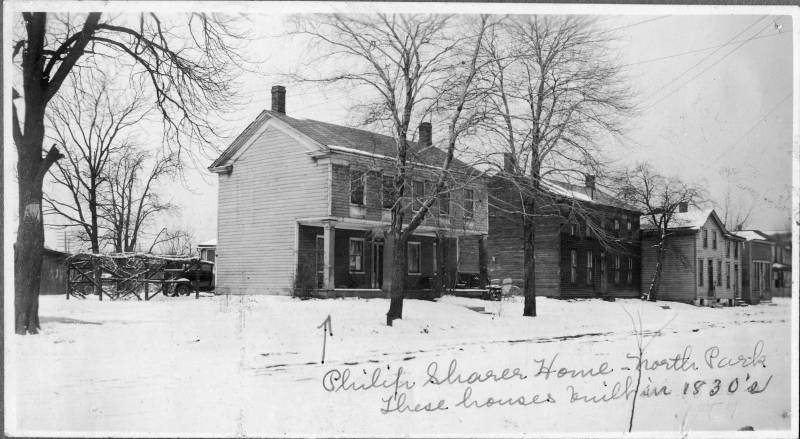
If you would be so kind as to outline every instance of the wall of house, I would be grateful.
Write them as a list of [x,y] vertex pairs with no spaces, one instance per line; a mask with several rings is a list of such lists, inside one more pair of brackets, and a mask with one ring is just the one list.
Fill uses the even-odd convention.
[[[606,286],[606,294],[611,297],[640,297],[640,253],[638,244],[625,245],[618,249],[612,249],[604,248],[598,240],[579,233],[584,229],[578,228],[579,232],[576,236],[571,236],[569,224],[565,224],[561,232],[561,297],[597,297],[603,295],[602,277],[605,276]],[[572,276],[572,250],[576,251],[577,261],[576,277],[573,283]],[[587,265],[590,250],[592,258],[592,276],[591,281],[587,282],[588,272]],[[617,255],[620,259],[618,279],[615,271]],[[605,275],[603,272],[603,258],[605,258]],[[630,283],[628,276],[630,272]]]
[[[734,296],[733,274],[735,264],[739,263],[739,258],[734,257],[735,252],[732,246],[729,255],[726,250],[724,231],[710,215],[705,224],[696,235],[695,241],[696,249],[696,264],[703,260],[703,274],[704,278],[702,287],[697,280],[697,296],[701,298],[711,298],[725,300],[732,300]],[[714,279],[713,294],[710,289],[708,266],[709,261],[713,261]],[[731,277],[731,285],[726,283],[727,263],[730,263]],[[703,230],[707,230],[707,244],[703,246]],[[716,250],[713,245],[713,238],[715,231],[717,236]],[[696,272],[699,273],[699,269],[695,267]]]
[[298,233],[297,218],[327,216],[327,165],[316,164],[299,142],[275,127],[270,127],[254,140],[253,144],[236,159],[231,174],[219,174],[218,242],[216,259],[217,294],[290,294],[297,263],[295,248]]
[[[351,217],[350,188],[350,169],[366,172],[367,177],[365,186],[366,200],[364,217],[357,218],[375,221],[380,221],[388,217],[388,209],[382,209],[382,175],[394,175],[393,163],[384,160],[352,154],[338,154],[339,159],[332,166],[332,202],[331,211],[334,216],[346,218]],[[488,231],[488,212],[487,193],[483,180],[475,179],[468,182],[454,173],[455,184],[450,197],[450,216],[440,216],[437,203],[434,204],[422,224],[423,226],[436,227],[452,231],[457,234],[459,230],[480,231]],[[432,185],[438,175],[430,170],[416,169],[409,172],[410,179],[426,181],[426,195],[432,191]],[[472,219],[466,221],[463,208],[464,192],[468,188],[473,190],[475,200]],[[405,224],[414,216],[409,208],[404,217]]]
[[40,273],[40,294],[44,295],[53,294],[65,294],[66,290],[67,270],[66,255],[62,253],[56,252],[45,251],[42,260],[42,265]]
[[[685,302],[691,302],[697,297],[696,280],[696,269],[695,238],[694,234],[671,235],[666,242],[667,251],[665,255],[659,287],[658,299]],[[657,256],[655,245],[657,241],[654,237],[646,236],[641,239],[641,289],[643,293],[649,291],[651,281],[656,270]]]
[[[742,298],[751,304],[756,304],[763,300],[770,300],[773,287],[772,259],[772,244],[766,242],[752,241],[748,241],[744,243],[742,255]],[[763,274],[764,278],[763,285],[763,290],[758,284],[754,271],[763,266]]]

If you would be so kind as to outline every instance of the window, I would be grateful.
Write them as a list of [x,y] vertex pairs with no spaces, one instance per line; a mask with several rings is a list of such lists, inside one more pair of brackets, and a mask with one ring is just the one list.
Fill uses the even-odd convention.
[[577,232],[578,226],[576,223],[572,222],[570,224],[570,236],[577,236]]
[[363,205],[365,204],[365,183],[366,175],[363,171],[351,170],[350,173],[350,204]]
[[448,216],[450,212],[450,193],[446,191],[439,194],[438,200],[439,208],[439,214],[443,216]]
[[464,189],[464,219],[472,219],[474,215],[474,191],[471,189]]
[[620,280],[620,256],[616,254],[615,259],[615,263],[614,282],[615,284],[619,284]]
[[316,280],[317,288],[322,288],[324,281],[324,235],[316,235],[315,246],[315,266]]
[[634,269],[633,265],[633,261],[632,257],[628,257],[628,263],[627,280],[627,284],[631,286],[633,279],[633,273]]
[[577,251],[575,250],[571,250],[570,253],[571,262],[570,277],[570,282],[572,283],[576,283],[577,281]]
[[363,261],[364,239],[360,238],[349,238],[349,271],[354,273],[358,273],[363,272]]
[[731,270],[731,266],[730,262],[726,262],[726,288],[730,288]]
[[591,230],[589,221],[587,220],[585,228],[585,237],[588,238],[591,236]]
[[722,286],[722,263],[721,261],[717,261],[717,286]]
[[407,249],[408,273],[411,274],[420,274],[421,244],[418,242],[408,242]]
[[587,261],[586,268],[587,266],[586,277],[586,284],[588,285],[592,285],[593,279],[593,255],[592,251],[587,251]]
[[394,187],[394,177],[390,175],[382,175],[382,207],[385,209],[391,209],[394,205],[396,201],[396,195]]
[[632,231],[632,222],[630,218],[629,217],[626,221],[626,223],[627,231],[630,232]]
[[619,231],[620,229],[620,223],[619,219],[615,218],[614,221],[613,226],[614,224],[614,229],[615,231]]
[[703,270],[704,264],[702,259],[698,259],[698,286],[703,286],[703,281],[704,275]]
[[728,258],[730,257],[730,251],[731,243],[730,241],[726,239],[725,242],[725,257]]
[[712,249],[716,250],[717,248],[717,233],[718,232],[714,231],[712,237],[713,235],[712,242]]
[[420,210],[423,200],[425,196],[425,187],[424,182],[416,180],[412,182],[412,186],[413,210],[416,211]]
[[738,242],[734,242],[734,258],[738,258],[739,249],[739,245]]
[[702,229],[702,247],[704,248],[708,248],[708,233],[707,229]]

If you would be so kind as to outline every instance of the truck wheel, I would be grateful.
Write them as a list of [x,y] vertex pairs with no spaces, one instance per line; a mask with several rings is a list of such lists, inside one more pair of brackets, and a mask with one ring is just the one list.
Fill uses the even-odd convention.
[[188,296],[193,292],[192,288],[188,285],[184,284],[180,284],[176,286],[175,291],[175,295],[178,296]]

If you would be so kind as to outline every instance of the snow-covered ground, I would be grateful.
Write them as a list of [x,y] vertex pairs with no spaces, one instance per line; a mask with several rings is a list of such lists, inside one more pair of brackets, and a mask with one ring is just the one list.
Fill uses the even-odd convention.
[[[65,300],[63,296],[44,296],[40,304],[41,336],[14,336],[6,341],[13,354],[7,358],[7,431],[14,434],[71,435],[84,433],[131,435],[278,436],[532,435],[543,432],[606,432],[614,436],[627,431],[637,376],[637,327],[642,323],[645,365],[636,402],[633,431],[737,430],[748,425],[757,431],[790,429],[791,300],[776,298],[773,304],[732,308],[708,308],[665,302],[538,299],[538,318],[522,318],[522,300],[492,302],[447,296],[436,302],[405,300],[404,319],[385,327],[386,299],[299,300],[272,296],[228,296],[127,301]],[[321,363],[324,330],[317,328],[330,315],[333,335],[325,339],[325,364]]]

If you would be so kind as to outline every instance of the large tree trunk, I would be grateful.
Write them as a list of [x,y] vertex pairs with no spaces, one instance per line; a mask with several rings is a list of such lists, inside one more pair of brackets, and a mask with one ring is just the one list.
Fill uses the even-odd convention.
[[390,239],[393,240],[392,264],[390,276],[391,276],[390,291],[390,307],[387,313],[387,325],[391,326],[394,319],[402,319],[403,304],[403,300],[405,292],[405,284],[407,269],[407,239],[402,239],[402,234],[392,229]]
[[524,252],[523,261],[524,273],[524,284],[523,288],[524,294],[524,303],[523,316],[536,317],[536,297],[535,274],[535,260],[534,253],[535,245],[534,241],[535,237],[535,223],[533,215],[533,211],[535,204],[531,196],[531,199],[526,202],[525,214],[523,216],[523,244]]

